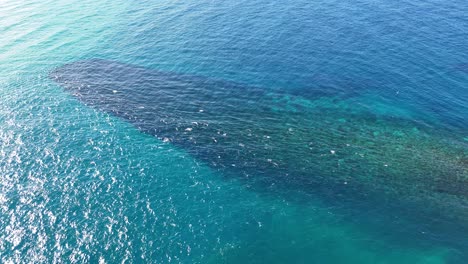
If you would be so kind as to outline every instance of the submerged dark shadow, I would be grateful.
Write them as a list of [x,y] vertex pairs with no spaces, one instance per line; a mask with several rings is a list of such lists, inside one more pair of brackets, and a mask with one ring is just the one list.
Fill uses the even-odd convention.
[[458,64],[457,64],[452,68],[456,71],[467,73],[468,73],[468,63],[460,63]]
[[[200,77],[158,71],[112,61],[94,59],[67,64],[50,73],[50,77],[87,105],[127,120],[142,131],[182,148],[199,160],[220,171],[227,177],[236,177],[244,181],[246,186],[260,192],[305,200],[310,195],[322,198],[326,203],[342,209],[351,215],[359,215],[358,222],[386,223],[388,236],[395,232],[403,236],[423,226],[425,233],[410,233],[414,237],[420,237],[422,242],[433,236],[437,241],[454,242],[461,247],[468,247],[468,243],[465,239],[468,216],[466,208],[468,200],[468,164],[465,149],[454,144],[449,144],[430,131],[425,131],[409,121],[384,119],[368,114],[357,113],[349,109],[326,104],[328,97],[332,105],[342,96],[346,97],[346,91],[341,91],[340,95],[326,90],[308,91],[305,97],[295,93],[285,93]],[[314,98],[320,99],[322,103],[315,103]]]

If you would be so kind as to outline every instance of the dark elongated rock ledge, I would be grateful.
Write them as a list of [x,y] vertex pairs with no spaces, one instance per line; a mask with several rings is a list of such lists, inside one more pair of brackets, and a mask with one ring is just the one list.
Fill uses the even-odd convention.
[[[390,119],[359,110],[344,101],[347,92],[309,91],[304,94],[282,92],[201,77],[158,71],[108,60],[94,59],[67,64],[51,72],[50,77],[85,104],[128,121],[143,132],[182,148],[194,157],[228,177],[237,177],[251,188],[262,193],[280,195],[290,199],[296,195],[306,202],[308,195],[314,195],[335,206],[355,209],[356,214],[363,211],[378,219],[380,210],[395,210],[396,215],[400,212],[413,211],[406,224],[416,223],[425,225],[436,233],[451,229],[466,230],[468,219],[468,162],[466,146],[445,139],[442,132],[402,119]],[[461,230],[460,235],[468,234]]]

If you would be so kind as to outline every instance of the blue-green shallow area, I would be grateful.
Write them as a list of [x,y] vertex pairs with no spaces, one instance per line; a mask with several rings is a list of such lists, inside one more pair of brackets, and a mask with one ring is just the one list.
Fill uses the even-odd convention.
[[[461,1],[453,3],[438,1],[358,1],[352,4],[332,1],[275,3],[257,0],[232,2],[116,1],[29,1],[0,3],[0,46],[0,256],[3,262],[95,262],[228,263],[464,263],[467,257],[466,206],[467,93],[466,54],[467,4]],[[311,127],[310,132],[279,124],[274,135],[260,140],[274,140],[285,152],[253,149],[268,160],[287,160],[286,164],[299,164],[321,179],[316,192],[304,186],[287,186],[285,179],[275,179],[275,185],[256,184],[236,175],[237,169],[222,170],[191,152],[189,148],[143,133],[125,120],[87,107],[49,79],[49,73],[63,66],[98,57],[143,69],[236,84],[266,91],[268,106],[251,109],[264,113],[276,113],[283,119],[291,119],[296,127]],[[292,155],[295,148],[285,148],[282,142],[300,142],[314,134],[318,144],[310,150],[317,160],[308,155]],[[263,165],[251,165],[249,179],[261,179]],[[368,194],[374,198],[360,204],[359,198]],[[293,167],[279,170],[297,172],[301,168]],[[274,124],[269,120],[258,120],[258,124]],[[239,136],[240,128],[234,126],[233,134]],[[176,106],[184,99],[175,97]],[[242,117],[231,115],[226,121]],[[330,186],[329,196],[323,187]],[[192,133],[199,134],[191,125]]]

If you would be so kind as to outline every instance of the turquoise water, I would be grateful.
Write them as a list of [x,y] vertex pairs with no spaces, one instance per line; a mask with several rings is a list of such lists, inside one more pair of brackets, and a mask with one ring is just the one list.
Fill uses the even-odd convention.
[[[461,1],[359,1],[352,3],[325,0],[279,3],[259,0],[220,3],[211,1],[0,1],[0,218],[0,259],[6,263],[52,262],[251,263],[464,263],[468,257],[468,72],[467,62],[468,4]],[[77,86],[98,93],[116,90],[99,102],[90,97],[76,95]],[[178,89],[159,97],[150,91],[166,91],[170,85]],[[107,74],[86,75],[87,71],[98,72],[108,66]],[[69,83],[54,79],[51,73],[57,73]],[[166,118],[165,126],[153,121]],[[174,77],[181,84],[169,85]],[[110,105],[130,114],[120,114]],[[154,111],[141,111],[141,105]],[[198,129],[205,122],[208,128]]]

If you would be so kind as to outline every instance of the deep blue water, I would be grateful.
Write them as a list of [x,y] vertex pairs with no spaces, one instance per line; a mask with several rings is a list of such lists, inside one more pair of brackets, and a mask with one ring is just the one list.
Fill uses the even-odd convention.
[[38,262],[111,263],[465,263],[468,258],[468,74],[468,1],[423,1],[262,1],[70,1],[0,1],[0,166],[0,260],[5,263]]

